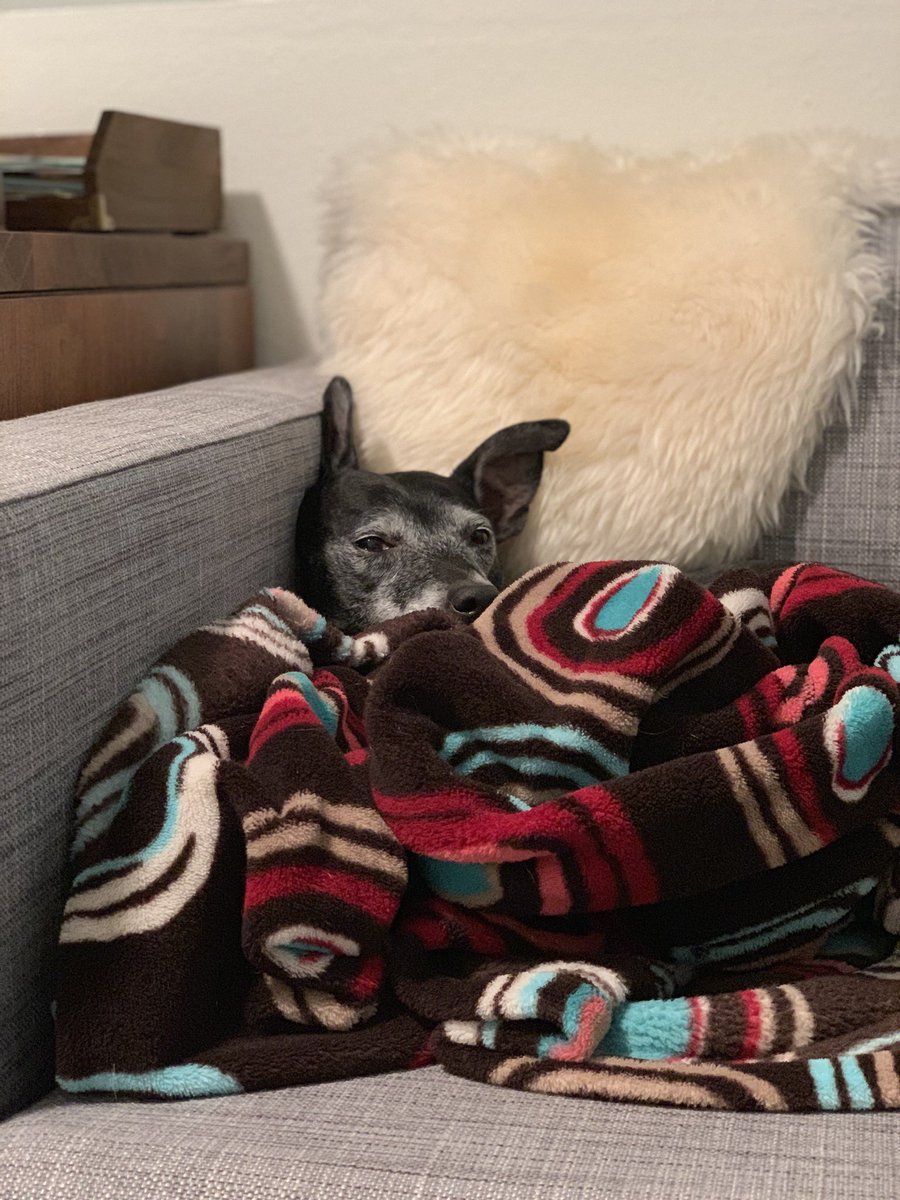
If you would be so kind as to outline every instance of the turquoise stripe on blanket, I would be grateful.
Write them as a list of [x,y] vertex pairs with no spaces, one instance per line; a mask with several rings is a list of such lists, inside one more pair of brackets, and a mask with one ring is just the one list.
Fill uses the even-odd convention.
[[74,1094],[97,1092],[115,1093],[130,1092],[176,1099],[198,1098],[240,1093],[243,1089],[236,1079],[213,1066],[194,1063],[181,1064],[137,1073],[121,1072],[113,1070],[79,1078],[57,1077],[57,1083],[64,1091]]

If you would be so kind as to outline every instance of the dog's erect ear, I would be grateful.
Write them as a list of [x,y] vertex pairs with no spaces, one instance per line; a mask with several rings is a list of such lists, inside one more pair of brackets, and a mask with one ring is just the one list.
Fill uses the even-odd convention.
[[329,383],[323,396],[322,431],[322,464],[325,471],[332,472],[345,468],[353,468],[358,465],[353,439],[353,413],[354,405],[352,389],[343,377],[334,377]]
[[492,435],[455,469],[451,477],[462,483],[471,491],[480,510],[491,520],[498,543],[521,531],[541,478],[544,453],[558,448],[569,434],[570,425],[564,420],[542,420],[517,424],[503,429]]

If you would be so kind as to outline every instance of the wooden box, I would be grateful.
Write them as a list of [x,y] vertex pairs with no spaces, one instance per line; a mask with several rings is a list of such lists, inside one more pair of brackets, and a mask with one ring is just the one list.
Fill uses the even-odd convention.
[[[220,133],[218,129],[115,111],[104,111],[94,134],[0,138],[0,156],[37,157],[35,165],[9,163],[5,202],[0,194],[0,227],[16,230],[59,230],[208,232],[221,227],[222,201]],[[35,194],[18,194],[31,187]]]
[[218,235],[32,232],[0,231],[0,419],[23,416],[84,402],[152,390],[196,379],[250,368],[253,364],[252,298],[248,280],[248,251],[246,243]]

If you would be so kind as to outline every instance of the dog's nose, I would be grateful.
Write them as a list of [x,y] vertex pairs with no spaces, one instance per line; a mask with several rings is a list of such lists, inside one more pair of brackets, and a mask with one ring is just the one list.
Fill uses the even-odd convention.
[[455,612],[471,620],[483,612],[498,594],[498,589],[489,583],[469,582],[455,586],[451,589],[448,597],[450,605]]

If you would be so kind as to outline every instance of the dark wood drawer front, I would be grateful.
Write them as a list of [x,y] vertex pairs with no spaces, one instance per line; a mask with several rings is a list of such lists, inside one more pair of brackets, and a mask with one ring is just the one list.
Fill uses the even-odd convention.
[[248,369],[253,365],[253,329],[251,289],[247,286],[217,286],[0,295],[0,418],[20,417],[84,402],[157,389],[196,379]]
[[139,288],[246,283],[248,278],[248,247],[246,242],[219,235],[199,236],[163,234],[154,235],[86,233],[82,234],[9,232],[0,230],[0,293],[95,289]]

